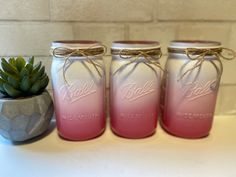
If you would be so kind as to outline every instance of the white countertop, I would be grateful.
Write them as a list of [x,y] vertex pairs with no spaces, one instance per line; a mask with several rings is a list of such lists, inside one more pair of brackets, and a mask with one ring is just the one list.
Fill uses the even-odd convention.
[[63,140],[57,136],[57,132],[55,128],[41,139],[27,144],[15,145],[1,137],[0,140],[0,177],[71,177],[157,177],[236,177],[236,116],[216,116],[211,135],[203,139],[193,140],[187,140],[168,135],[159,126],[155,135],[146,139],[134,140],[121,138],[113,135],[108,127],[102,136],[92,140],[81,142],[74,142]]

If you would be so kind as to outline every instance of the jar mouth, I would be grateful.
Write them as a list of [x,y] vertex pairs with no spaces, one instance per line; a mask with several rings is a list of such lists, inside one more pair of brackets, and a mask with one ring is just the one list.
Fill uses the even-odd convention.
[[173,40],[172,42],[171,40],[169,47],[167,48],[178,48],[182,49],[191,48],[207,49],[214,48],[218,48],[222,47],[221,42],[216,41],[204,40]]
[[60,40],[56,41],[51,42],[54,44],[55,43],[70,44],[93,44],[100,43],[98,41],[86,40]]
[[132,41],[126,40],[124,41],[115,41],[112,43],[126,44],[159,44],[159,42],[155,41],[150,41],[140,40],[134,41],[130,40]]
[[90,48],[90,47],[94,48],[101,47],[101,42],[97,41],[89,40],[59,40],[57,41],[53,41],[51,47],[52,48],[62,47],[73,48],[71,49],[77,48],[81,49],[86,48]]
[[129,50],[135,49],[133,50],[142,49],[147,49],[160,48],[160,43],[158,41],[154,41],[138,40],[122,40],[124,41],[120,40],[122,41],[116,41],[112,42],[112,47],[110,48],[115,49],[131,49]]

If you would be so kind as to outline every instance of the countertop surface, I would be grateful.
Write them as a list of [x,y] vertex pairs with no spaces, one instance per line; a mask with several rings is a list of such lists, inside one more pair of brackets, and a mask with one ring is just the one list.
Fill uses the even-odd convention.
[[236,177],[236,116],[216,116],[211,134],[207,137],[202,139],[192,140],[183,139],[172,136],[166,133],[158,126],[156,134],[148,138],[136,140],[124,139],[113,134],[108,127],[103,135],[93,140],[78,142],[67,141],[60,138],[55,127],[55,122],[53,122],[51,128],[45,135],[25,144],[13,144],[0,136],[0,177],[72,177],[153,177]]

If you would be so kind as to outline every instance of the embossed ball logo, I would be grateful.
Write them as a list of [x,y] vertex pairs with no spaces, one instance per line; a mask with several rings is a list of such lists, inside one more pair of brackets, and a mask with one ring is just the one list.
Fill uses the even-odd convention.
[[134,101],[147,95],[150,94],[156,90],[152,87],[154,86],[154,81],[152,80],[153,81],[148,81],[143,84],[145,85],[139,86],[138,84],[134,83],[129,83],[123,86],[121,90],[122,94],[122,99],[130,101]]
[[73,103],[87,96],[95,93],[96,92],[95,85],[93,81],[86,81],[88,82],[81,83],[75,82],[69,85],[64,85],[60,88],[60,92],[62,95],[62,99],[67,102],[69,103]]
[[183,86],[183,93],[187,99],[187,100],[191,101],[199,98],[210,94],[216,90],[217,90],[218,86],[217,81],[215,80],[209,80],[211,81],[203,82],[198,82],[200,81],[192,82],[188,83]]

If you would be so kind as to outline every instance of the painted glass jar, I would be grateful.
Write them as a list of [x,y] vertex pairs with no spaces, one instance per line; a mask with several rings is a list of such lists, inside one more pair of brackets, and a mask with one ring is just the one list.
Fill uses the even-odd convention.
[[53,91],[54,97],[56,118],[58,131],[60,136],[66,139],[73,140],[85,140],[93,138],[101,134],[105,128],[105,78],[104,67],[102,57],[105,52],[105,49],[100,42],[92,41],[56,41],[52,43],[51,51],[53,58],[51,69]]
[[159,60],[161,56],[161,51],[159,42],[151,41],[117,41],[112,44],[111,52],[112,56],[112,60],[110,74],[110,114],[112,131],[117,135],[128,138],[143,138],[152,135],[155,131],[157,124],[157,120],[159,109],[160,86],[161,78],[161,72]]
[[[223,69],[221,61],[222,58],[227,59],[232,59],[234,56],[234,52],[228,49],[222,48],[221,43],[212,41],[172,41],[168,49],[169,53],[166,65],[166,73],[164,77],[164,85],[163,94],[165,94],[163,101],[163,113],[161,123],[164,129],[168,132],[174,135],[185,138],[200,138],[208,135],[212,126],[218,90]],[[227,55],[223,54],[224,52],[228,53]]]

